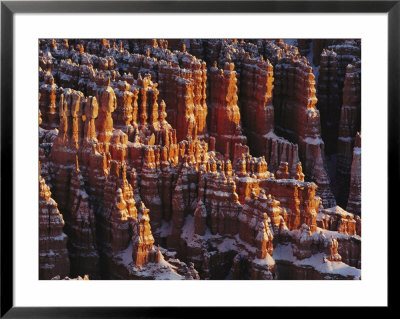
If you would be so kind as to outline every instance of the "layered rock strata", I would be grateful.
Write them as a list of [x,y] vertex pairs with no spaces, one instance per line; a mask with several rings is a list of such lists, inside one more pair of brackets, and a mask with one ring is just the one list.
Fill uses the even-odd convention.
[[299,52],[302,56],[307,56],[310,52],[311,48],[310,47],[312,40],[310,39],[297,39],[297,45]]
[[347,66],[355,61],[353,60],[360,61],[361,55],[361,41],[358,39],[346,39],[344,40],[334,40],[330,46],[328,46],[328,50],[332,50],[337,53],[338,69],[338,73],[339,87],[340,89],[344,88],[344,84],[347,71]]
[[55,83],[53,76],[48,70],[44,77],[44,83],[40,86],[39,91],[40,95],[39,102],[39,109],[43,118],[43,123],[42,127],[49,130],[53,129],[58,128],[59,122],[57,107],[58,87]]
[[64,222],[63,217],[58,209],[58,205],[51,196],[51,192],[45,181],[41,175],[39,175],[39,279],[52,279],[55,275],[65,276],[70,273],[70,261],[68,256],[67,243],[68,238],[63,231]]
[[236,74],[233,63],[226,63],[223,70],[215,66],[210,71],[210,77],[212,85],[210,89],[210,116],[211,122],[210,131],[210,135],[215,137],[216,141],[216,150],[231,159],[233,159],[234,147],[235,144],[246,144],[247,138],[242,133],[239,108],[237,105],[238,96],[237,95],[237,81]]
[[[279,275],[287,279],[338,279],[361,279],[361,273],[359,268],[360,248],[360,242],[358,236],[352,236],[342,235],[338,236],[331,232],[318,228],[316,232],[311,232],[308,226],[303,225],[297,230],[289,233],[290,241],[282,242],[275,248],[274,257],[280,271]],[[345,258],[343,252],[347,254]]]
[[336,166],[337,174],[336,178],[339,192],[338,193],[338,202],[341,206],[346,207],[349,191],[352,159],[353,155],[353,150],[355,138],[361,127],[361,67],[360,62],[354,61],[354,64],[349,64],[347,67],[346,77],[343,90],[343,104],[340,117],[337,150],[337,164]]
[[320,59],[320,63],[318,85],[318,106],[321,116],[321,129],[322,137],[326,145],[326,154],[336,154],[338,134],[338,126],[340,118],[341,98],[340,100],[341,94],[339,89],[338,76],[338,67],[337,54],[332,50],[327,50],[323,49]]
[[347,211],[357,215],[361,215],[361,134],[357,133],[354,144],[353,152],[353,156],[351,169],[350,188],[349,196],[347,204]]
[[[82,276],[86,274],[95,279],[359,279],[360,255],[361,219],[348,212],[322,208],[333,206],[324,161],[324,150],[315,95],[314,78],[309,63],[299,56],[296,47],[269,40],[183,40],[175,44],[179,50],[170,51],[166,40],[104,40],[40,41],[40,111],[42,120],[39,132],[40,154],[43,170],[65,219],[65,231],[70,238],[67,248],[72,270],[53,274],[49,277]],[[354,195],[359,189],[359,164],[354,164]],[[328,75],[327,86],[332,84]]]
[[75,169],[72,173],[70,187],[70,210],[71,215],[70,222],[70,239],[69,243],[70,247],[71,275],[74,276],[80,273],[88,275],[93,279],[97,279],[100,278],[99,269],[99,256],[96,245],[96,223],[92,205],[89,201],[89,197],[85,190],[83,178],[79,168],[78,158],[76,158],[77,161]]
[[313,39],[311,40],[312,44],[312,47],[313,57],[312,61],[315,66],[319,66],[320,64],[321,53],[322,53],[324,49],[326,49],[332,44],[333,40],[327,39]]
[[266,55],[270,61],[274,61],[274,96],[273,101],[275,109],[275,128],[277,133],[280,134],[299,145],[299,156],[303,163],[305,172],[318,186],[318,192],[323,200],[324,206],[329,207],[335,206],[335,199],[330,189],[330,179],[325,168],[324,153],[324,143],[321,137],[321,128],[319,111],[316,107],[317,100],[315,86],[315,77],[312,72],[312,68],[304,57],[300,57],[297,52],[296,48],[280,43],[267,42],[264,49]]

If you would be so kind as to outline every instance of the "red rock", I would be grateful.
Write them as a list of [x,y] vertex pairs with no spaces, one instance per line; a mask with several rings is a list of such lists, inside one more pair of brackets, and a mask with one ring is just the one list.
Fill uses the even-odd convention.
[[206,227],[207,210],[206,209],[204,204],[201,199],[200,199],[197,204],[197,205],[196,209],[194,213],[195,219],[195,233],[201,235],[205,235]]
[[294,177],[294,179],[304,182],[305,173],[304,175],[302,172],[302,166],[301,162],[299,162],[296,167],[296,173]]
[[325,150],[327,154],[331,154],[336,153],[338,133],[338,126],[340,117],[341,99],[341,94],[339,89],[338,68],[338,63],[337,54],[332,50],[324,50],[321,52],[318,85],[318,107],[320,111],[321,119],[321,129],[322,137],[326,145],[326,149]]
[[58,209],[57,204],[51,196],[51,192],[44,179],[39,174],[39,279],[50,279],[57,275],[64,276],[69,275],[70,269],[70,262],[67,247],[67,237],[63,230],[64,222],[63,218]]
[[299,162],[298,145],[290,142],[282,138],[277,136],[273,133],[269,132],[265,137],[265,157],[268,164],[268,169],[272,172],[276,172],[279,167],[279,163],[283,161],[288,162],[289,171],[293,176],[297,171],[297,163]]
[[338,206],[327,209],[322,209],[317,219],[318,226],[321,228],[339,232],[340,233],[352,236],[357,234],[357,222],[354,215],[344,210]]
[[361,41],[356,39],[352,40],[353,39],[345,39],[341,40],[333,40],[328,48],[329,50],[333,50],[337,53],[338,63],[338,71],[339,87],[340,89],[344,88],[345,76],[347,72],[347,66],[353,63],[353,59],[359,61],[361,57]]
[[162,203],[159,193],[159,170],[157,170],[155,159],[155,149],[148,147],[143,150],[145,154],[141,172],[140,187],[140,192],[141,198],[145,205],[150,209],[151,213],[151,223],[153,229],[157,229],[161,226],[161,222],[163,214]]
[[106,151],[107,153],[112,134],[113,126],[112,111],[113,113],[117,105],[116,103],[117,101],[114,91],[110,86],[110,78],[106,77],[101,72],[99,76],[96,80],[97,87],[96,94],[96,99],[98,103],[98,115],[97,119],[95,123],[96,127],[97,138],[99,143],[103,143],[105,152]]
[[193,92],[193,87],[192,83],[188,80],[182,77],[179,80],[176,85],[177,91],[177,114],[176,118],[177,124],[177,140],[180,141],[190,138],[197,138],[197,126],[194,115]]
[[189,49],[191,54],[200,59],[204,59],[205,52],[204,48],[204,44],[202,39],[190,39],[190,49]]
[[356,231],[357,235],[361,236],[361,218],[358,216],[356,216]]
[[299,259],[303,259],[308,258],[312,256],[312,252],[310,248],[313,242],[312,233],[310,229],[307,225],[303,224],[299,230],[298,236],[295,237],[295,243],[293,251],[293,255],[297,257]]
[[361,71],[359,62],[355,62],[355,65],[350,64],[347,68],[346,77],[343,90],[343,103],[339,125],[338,151],[337,158],[337,166],[338,202],[345,208],[349,192],[352,159],[353,155],[353,149],[356,133],[360,131],[361,125]]
[[295,47],[292,47],[278,43],[266,42],[264,49],[264,55],[272,61],[274,66],[275,87],[274,91],[275,123],[276,132],[280,134],[299,145],[299,156],[302,161],[306,175],[318,184],[318,192],[322,198],[324,206],[331,207],[336,205],[335,199],[330,189],[330,180],[325,168],[324,157],[324,143],[321,137],[321,130],[319,110],[316,107],[317,100],[316,95],[314,76],[312,72],[312,68],[304,57],[300,57]]
[[41,50],[40,49],[39,58],[39,68],[42,69],[43,73],[45,74],[48,72],[52,72],[54,67],[54,62],[55,64],[56,60],[49,51],[46,55],[45,52]]
[[[81,141],[82,123],[81,115],[82,113],[82,101],[84,97],[82,93],[68,89],[66,89],[60,98],[59,111],[60,109],[60,121],[59,132],[54,142],[51,150],[50,159],[52,163],[52,170],[54,175],[53,184],[53,193],[61,209],[64,210],[69,200],[69,185],[72,171],[75,166],[77,153],[79,149],[79,145]],[[69,216],[68,212],[65,215],[68,221]]]
[[308,39],[297,39],[297,45],[299,52],[302,56],[307,56],[310,52],[310,45],[312,40]]
[[78,90],[83,92],[86,96],[91,94],[88,94],[93,92],[89,92],[88,87],[91,80],[95,75],[93,67],[93,65],[91,64],[85,59],[82,63],[79,68],[79,73]]
[[111,158],[121,162],[125,162],[125,158],[127,157],[128,141],[128,136],[125,134],[120,130],[114,130],[113,133],[110,143],[110,149]]
[[247,130],[247,136],[249,139],[249,144],[250,148],[254,149],[255,155],[264,155],[266,151],[266,144],[268,139],[266,135],[274,130],[274,108],[272,104],[272,94],[274,77],[272,64],[268,60],[264,61],[263,57],[255,58],[251,58],[247,52],[243,60],[241,76],[241,113],[243,117],[243,123]]
[[[130,91],[130,85],[125,80],[124,82],[120,81],[118,84],[118,88],[114,91],[117,99],[117,106],[115,110],[112,115],[113,119],[114,127],[120,129],[125,133],[129,135],[132,134],[134,128],[137,123],[137,98],[139,97]],[[136,106],[134,110],[134,105]]]
[[354,144],[352,165],[351,170],[350,187],[350,191],[349,198],[347,204],[347,211],[357,215],[361,215],[361,134],[357,133]]
[[[283,246],[293,246],[293,261],[322,253],[339,262],[336,253],[349,265],[360,267],[361,220],[352,214],[324,208],[333,206],[329,177],[326,172],[325,152],[315,94],[315,83],[311,68],[307,61],[299,56],[297,48],[279,41],[261,40],[185,40],[176,51],[170,51],[166,40],[89,40],[39,41],[42,91],[40,95],[42,106],[54,97],[54,91],[45,91],[45,70],[53,71],[54,85],[67,84],[68,88],[60,90],[58,131],[39,128],[40,159],[43,164],[43,174],[49,181],[66,219],[65,232],[70,236],[71,276],[88,274],[95,279],[156,279],[160,278],[193,279],[203,278],[274,279],[287,276],[273,250],[280,256]],[[297,279],[311,275],[320,280],[326,276],[313,267],[307,269],[290,261],[287,265]],[[329,243],[324,234],[328,230],[336,236],[338,246]],[[330,96],[335,80],[328,77],[326,95]],[[352,98],[352,90],[345,85],[345,98]],[[357,181],[352,185],[357,203]],[[188,265],[176,259],[175,254],[187,261]],[[44,113],[41,125],[48,121]],[[166,246],[171,252],[154,244]],[[354,176],[358,180],[357,167]]]
[[99,257],[96,246],[96,224],[93,209],[89,201],[89,197],[85,190],[83,178],[79,169],[78,162],[78,158],[76,158],[77,163],[75,169],[72,173],[70,188],[70,223],[69,227],[70,231],[70,246],[71,274],[74,276],[80,273],[86,274],[95,279],[100,277],[99,268]]
[[50,72],[48,71],[43,79],[45,83],[41,85],[39,90],[40,94],[39,103],[39,109],[41,112],[43,119],[41,124],[42,128],[47,129],[52,129],[57,128],[59,124],[59,120],[57,112],[56,99],[57,101],[58,86],[55,84],[54,79]]
[[281,162],[279,167],[277,171],[276,172],[276,178],[281,179],[288,179],[289,177],[288,163],[286,162]]
[[239,198],[236,192],[236,185],[233,178],[231,165],[229,161],[226,164],[227,171],[224,170],[225,162],[216,162],[213,158],[210,161],[210,171],[203,176],[205,183],[203,193],[204,191],[204,197],[199,199],[204,201],[207,210],[210,217],[211,231],[214,234],[236,234],[238,230],[238,223],[237,221],[240,210]]
[[137,221],[133,226],[133,230],[132,241],[133,247],[132,258],[136,266],[140,267],[141,266],[149,261],[149,251],[153,250],[154,239],[152,235],[149,221],[148,210],[143,203],[139,210],[139,213]]
[[64,88],[78,88],[79,76],[79,64],[72,62],[71,59],[67,59],[69,60],[61,60],[61,62],[58,71],[59,85]]
[[197,130],[197,134],[199,138],[204,138],[208,136],[206,119],[207,113],[206,95],[207,85],[207,76],[206,63],[201,60],[197,59],[191,55],[185,52],[184,54],[177,54],[182,69],[183,66],[183,71],[190,70],[190,75],[186,76],[186,72],[182,74],[181,70],[181,76],[189,80],[192,84],[193,106],[194,106],[193,113],[196,123]]
[[313,59],[313,63],[316,67],[317,66],[320,64],[320,59],[323,49],[327,49],[328,47],[332,42],[332,40],[324,39],[311,39],[312,43]]
[[247,139],[242,133],[239,108],[237,105],[238,96],[237,98],[236,74],[233,63],[226,63],[223,70],[216,67],[210,68],[210,79],[211,83],[210,94],[210,116],[212,125],[210,128],[210,134],[216,138],[216,150],[225,155],[228,149],[229,158],[233,159],[234,147],[235,143],[246,144]]
[[328,260],[333,261],[341,261],[342,259],[338,252],[338,241],[334,238],[331,239],[330,255],[328,259]]
[[127,208],[127,204],[124,199],[124,195],[121,188],[118,188],[116,192],[115,201],[112,209],[111,216],[111,242],[112,250],[114,254],[118,252],[127,248],[129,244],[130,239],[129,232],[129,220],[128,222],[129,213]]
[[[272,255],[273,251],[273,245],[272,241],[274,237],[269,228],[269,216],[262,211],[268,206],[266,204],[267,198],[264,193],[259,197],[254,194],[252,198],[247,198],[242,212],[239,217],[239,238],[252,246],[256,246],[257,250],[257,258],[264,259],[267,254]],[[257,201],[261,199],[261,202]]]

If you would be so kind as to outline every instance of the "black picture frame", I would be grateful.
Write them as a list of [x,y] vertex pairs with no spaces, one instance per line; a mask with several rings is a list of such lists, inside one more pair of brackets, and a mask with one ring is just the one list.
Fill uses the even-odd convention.
[[[394,190],[399,177],[398,165],[399,161],[399,127],[400,77],[400,1],[1,1],[1,202],[1,317],[12,318],[88,318],[179,317],[189,310],[185,308],[132,308],[128,307],[116,308],[89,307],[85,308],[78,307],[64,308],[44,307],[30,308],[14,307],[13,300],[13,232],[13,110],[13,19],[15,13],[112,13],[145,12],[176,13],[185,12],[207,12],[211,13],[236,12],[257,13],[255,12],[278,13],[388,13],[388,137],[388,172],[379,172],[388,174],[388,208],[393,206],[395,194]],[[222,308],[201,311],[201,313],[220,316],[225,314],[226,309]],[[388,228],[395,224],[388,222]],[[388,248],[391,242],[388,236]],[[306,313],[309,309],[301,308]],[[244,308],[243,314],[248,313]],[[388,303],[390,309],[390,297]]]

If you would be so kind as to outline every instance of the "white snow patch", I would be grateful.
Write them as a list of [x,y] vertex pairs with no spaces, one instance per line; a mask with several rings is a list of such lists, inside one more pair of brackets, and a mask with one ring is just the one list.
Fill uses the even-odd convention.
[[330,238],[332,237],[337,239],[341,238],[342,239],[353,238],[359,240],[361,240],[361,237],[358,235],[347,235],[343,233],[338,233],[340,232],[324,229],[317,227],[315,233],[319,233],[321,232],[324,234],[326,238]]
[[298,260],[293,254],[292,244],[283,245],[285,244],[278,244],[274,249],[273,258],[278,261],[281,260],[290,262],[297,266],[311,266],[317,271],[323,274],[335,274],[345,276],[350,276],[359,279],[361,275],[361,270],[350,266],[342,262],[329,262],[331,261],[324,262],[324,258],[326,255],[322,253],[315,254],[310,257],[300,260]]
[[130,245],[123,251],[122,251],[114,257],[118,263],[119,261],[132,272],[137,276],[146,278],[151,277],[157,280],[181,280],[185,278],[177,273],[176,272],[176,268],[170,264],[162,257],[160,261],[157,263],[148,262],[148,263],[139,268],[134,265],[132,258],[132,252],[133,246],[130,242]]
[[307,144],[318,145],[323,144],[323,140],[320,137],[316,138],[306,137],[303,141]]
[[253,261],[254,263],[259,265],[262,266],[266,266],[271,267],[275,265],[275,261],[268,253],[264,259],[255,258]]
[[329,208],[323,209],[323,212],[327,211],[328,212],[332,214],[348,216],[354,216],[353,214],[348,212],[339,206],[334,206]]

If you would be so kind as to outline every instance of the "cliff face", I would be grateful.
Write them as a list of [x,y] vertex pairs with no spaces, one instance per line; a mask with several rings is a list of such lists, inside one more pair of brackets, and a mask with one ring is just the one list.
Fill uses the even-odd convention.
[[229,158],[233,159],[234,144],[246,144],[247,140],[245,136],[242,135],[242,131],[240,119],[240,112],[237,103],[238,98],[237,93],[237,82],[236,73],[234,70],[234,64],[226,62],[223,70],[215,66],[210,71],[210,80],[212,84],[210,88],[210,116],[211,122],[210,131],[211,135],[215,137],[216,141],[216,150]]
[[43,118],[45,118],[44,123],[44,129],[50,130],[58,127],[59,123],[59,119],[56,110],[56,106],[58,94],[58,87],[55,83],[53,75],[48,71],[44,76],[44,83],[40,85],[39,92],[40,95],[39,100],[39,109]]
[[69,274],[70,270],[70,261],[68,256],[67,243],[68,238],[63,231],[64,222],[63,218],[58,209],[57,204],[51,196],[51,192],[44,179],[39,174],[39,279],[50,279],[57,275],[65,276]]
[[347,68],[349,64],[352,64],[354,60],[359,61],[360,63],[361,53],[361,40],[356,40],[347,39],[343,40],[335,40],[331,41],[331,45],[328,46],[328,49],[333,51],[337,53],[338,67],[338,71],[339,87],[340,89],[344,88],[345,76],[347,72]]
[[96,245],[96,222],[92,205],[89,201],[89,197],[84,186],[84,181],[79,166],[78,158],[76,158],[76,166],[72,173],[70,187],[69,203],[70,221],[70,243],[71,274],[75,276],[79,274],[86,274],[90,276],[90,278],[95,279],[100,277],[99,270],[99,257]]
[[[40,41],[39,71],[40,89],[39,103],[40,119],[39,143],[42,172],[65,219],[65,227],[60,216],[54,227],[59,234],[54,238],[41,235],[43,242],[50,243],[62,238],[54,252],[63,260],[64,268],[44,257],[45,248],[41,249],[40,269],[53,268],[43,278],[88,276],[92,279],[318,279],[328,277],[346,279],[359,278],[360,251],[361,219],[353,216],[360,210],[360,161],[356,147],[353,156],[350,213],[331,209],[335,204],[326,170],[325,151],[312,68],[307,60],[299,55],[297,48],[279,41],[259,40],[183,40],[172,45],[175,51],[168,50],[169,42],[165,40],[88,40]],[[327,103],[334,94],[331,89],[336,87],[330,73],[334,66],[320,59]],[[347,105],[353,105],[354,79],[349,70],[343,95]],[[305,55],[310,42],[304,42],[301,50]],[[331,269],[348,268],[346,275]],[[52,201],[48,195],[44,196],[43,203]],[[343,127],[338,136],[346,135]]]
[[316,106],[317,100],[315,86],[315,77],[312,72],[312,68],[306,58],[302,57],[298,54],[297,48],[280,43],[266,42],[264,48],[264,55],[273,63],[275,71],[274,74],[275,80],[274,97],[273,101],[275,109],[275,124],[276,132],[299,145],[299,156],[303,163],[305,172],[318,186],[318,193],[322,198],[324,206],[331,207],[336,204],[335,199],[330,188],[330,179],[327,173],[324,156],[325,144],[321,137],[320,113]]
[[349,64],[347,68],[343,91],[343,105],[341,109],[341,113],[339,125],[337,163],[337,182],[339,191],[338,194],[338,201],[342,206],[346,206],[349,190],[351,171],[353,150],[355,138],[361,127],[361,66],[359,61],[354,61],[354,64]]
[[[272,93],[274,86],[273,67],[269,61],[264,61],[263,57],[253,58],[247,53],[244,59],[241,83],[241,92],[242,96],[241,105],[241,112],[243,115],[243,120],[247,135],[249,139],[249,145],[254,151],[256,156],[265,155],[267,144],[269,140],[266,135],[274,130],[274,107],[272,103]],[[269,157],[267,157],[269,162]]]
[[357,215],[361,215],[361,134],[357,133],[354,144],[353,152],[353,156],[351,169],[350,188],[349,196],[347,204],[347,209],[348,211]]
[[318,105],[321,115],[321,125],[322,137],[326,145],[326,150],[327,154],[332,154],[336,153],[337,148],[338,130],[338,126],[340,118],[341,99],[340,101],[341,93],[339,88],[338,73],[338,61],[337,54],[332,49],[331,51],[324,49],[323,50],[320,57],[319,68],[318,91]]

